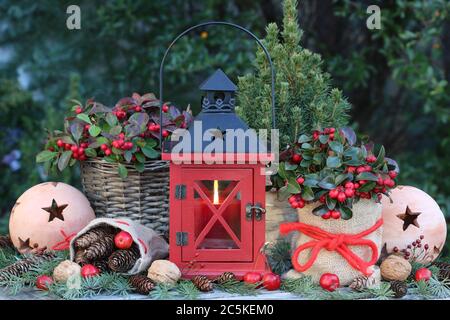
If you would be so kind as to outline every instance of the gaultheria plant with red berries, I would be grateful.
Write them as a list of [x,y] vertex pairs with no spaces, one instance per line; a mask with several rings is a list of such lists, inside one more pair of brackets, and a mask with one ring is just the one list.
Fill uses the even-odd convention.
[[68,166],[72,166],[78,161],[85,161],[91,158],[101,158],[105,161],[112,163],[118,163],[118,172],[124,179],[127,175],[127,170],[124,164],[132,164],[138,172],[142,172],[146,161],[160,158],[159,134],[161,129],[163,139],[169,139],[172,132],[178,128],[186,128],[192,120],[191,114],[187,111],[180,112],[176,107],[166,104],[162,105],[163,117],[162,124],[160,123],[159,110],[159,102],[153,93],[141,95],[135,93],[130,97],[120,99],[113,108],[109,108],[91,99],[83,106],[79,101],[73,100],[75,104],[72,108],[71,113],[65,120],[64,131],[55,131],[50,133],[44,150],[37,155],[36,161],[44,164],[47,171],[52,170],[62,171]]
[[396,186],[396,179],[398,171],[398,167],[395,161],[385,157],[385,150],[383,146],[376,148],[371,144],[357,144],[356,136],[353,130],[349,128],[343,128],[338,130],[334,128],[327,128],[322,131],[315,131],[310,135],[300,135],[298,142],[280,155],[279,175],[284,181],[285,185],[279,190],[282,197],[287,198],[293,208],[302,208],[308,203],[319,203],[312,213],[326,219],[332,218],[337,219],[341,218],[346,220],[352,218],[352,205],[361,199],[370,199],[379,202],[382,194],[389,195],[389,191]]

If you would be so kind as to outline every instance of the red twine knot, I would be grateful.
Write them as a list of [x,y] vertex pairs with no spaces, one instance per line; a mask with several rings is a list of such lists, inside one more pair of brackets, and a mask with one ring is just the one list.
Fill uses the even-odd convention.
[[[372,233],[382,226],[384,220],[380,219],[370,228],[357,234],[335,234],[327,232],[317,227],[301,223],[285,223],[280,225],[280,234],[286,234],[294,231],[298,231],[313,239],[299,246],[294,252],[292,258],[292,263],[297,272],[302,272],[308,270],[314,263],[321,249],[325,249],[329,251],[335,251],[341,255],[354,269],[358,270],[367,276],[371,274],[369,267],[375,264],[378,259],[378,247],[373,241],[363,238]],[[372,252],[372,256],[370,261],[364,261],[348,248],[348,246],[368,246]],[[303,266],[298,261],[298,257],[301,252],[307,249],[311,249],[310,258]]]
[[60,231],[60,232],[64,239],[64,240],[56,244],[52,247],[52,250],[58,251],[63,250],[68,250],[70,246],[70,241],[71,243],[72,238],[76,236],[76,233],[73,233],[69,235],[66,234],[62,228]]

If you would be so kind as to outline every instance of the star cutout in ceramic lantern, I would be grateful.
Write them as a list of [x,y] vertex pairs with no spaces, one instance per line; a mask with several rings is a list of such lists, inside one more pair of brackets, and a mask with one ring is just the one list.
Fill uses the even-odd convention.
[[414,225],[415,227],[419,228],[419,225],[417,219],[421,212],[412,212],[408,205],[404,214],[401,214],[397,215],[398,218],[402,220],[403,220],[403,231],[407,230],[407,229],[410,225]]
[[54,198],[50,207],[42,208],[44,210],[50,213],[48,222],[50,222],[57,218],[63,221],[64,221],[64,217],[62,213],[64,209],[69,205],[67,204],[66,204],[59,206],[58,205],[55,200]]
[[28,251],[32,249],[34,248],[30,246],[30,238],[25,239],[27,240],[22,240],[19,236],[18,241],[19,239],[19,250],[24,250]]

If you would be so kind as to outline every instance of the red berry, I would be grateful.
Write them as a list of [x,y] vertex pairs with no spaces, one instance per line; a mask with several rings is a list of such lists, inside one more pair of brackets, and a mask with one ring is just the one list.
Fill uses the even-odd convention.
[[292,208],[294,208],[295,209],[299,207],[299,203],[296,201],[294,201],[290,203]]
[[100,270],[95,266],[91,264],[85,264],[81,269],[81,275],[83,278],[92,277],[96,276],[100,274]]
[[110,156],[112,153],[113,152],[109,149],[105,150],[104,152],[106,156]]
[[354,195],[354,189],[345,189],[345,196],[349,198],[352,198]]
[[136,106],[135,109],[136,112],[141,112],[142,111],[142,107],[140,106]]
[[358,189],[360,187],[359,183],[354,183],[354,189]]
[[77,150],[78,152],[78,147],[77,146],[73,146],[72,145],[71,150],[73,153],[78,153]]
[[330,134],[331,134],[335,133],[336,129],[334,128],[329,128],[329,130]]
[[421,281],[428,281],[432,277],[432,273],[429,269],[425,268],[421,268],[417,270],[415,274],[415,280],[416,282]]
[[372,171],[372,167],[368,165],[365,165],[364,167],[364,171],[368,172]]
[[280,288],[281,283],[281,279],[279,275],[272,273],[268,273],[264,275],[262,279],[264,288],[270,291],[276,290]]
[[343,202],[345,201],[347,197],[346,197],[345,193],[341,192],[340,192],[337,197],[337,199],[339,202]]
[[372,163],[376,162],[377,158],[373,155],[371,155],[367,157],[366,160],[368,163]]
[[243,281],[250,284],[254,284],[260,282],[262,279],[262,275],[258,272],[247,272],[243,277]]
[[162,133],[162,137],[166,138],[167,137],[170,135],[169,131],[165,130],[163,130]]
[[378,192],[377,197],[380,202],[382,200],[382,196],[383,196],[380,192],[379,194]]
[[87,158],[88,157],[84,154],[83,154],[79,156],[79,160],[81,161],[85,161]]
[[340,285],[340,282],[338,277],[336,274],[326,273],[322,275],[319,282],[320,282],[320,285],[323,289],[331,292],[336,290]]
[[420,240],[422,240],[424,239],[424,235],[420,235],[419,239],[420,237]]
[[68,151],[71,150],[72,145],[71,144],[67,144],[67,142],[64,146],[64,149]]
[[87,123],[84,127],[84,130],[87,131],[90,129],[90,125],[88,124]]
[[59,139],[57,142],[57,146],[61,148],[62,147],[64,147],[65,143],[64,144],[63,140]]
[[85,151],[86,150],[82,147],[79,147],[77,151],[77,152],[79,155],[83,155]]
[[359,183],[361,185],[365,184],[367,181],[365,180],[360,180]]
[[352,166],[350,166],[347,168],[347,172],[350,173],[354,173],[356,170],[356,168]]
[[296,181],[300,184],[300,185],[304,183],[305,179],[302,177],[298,177]]
[[325,203],[326,202],[326,198],[325,195],[322,195],[319,199],[319,200],[321,203]]
[[333,211],[329,211],[327,212],[321,216],[323,219],[328,220],[331,216],[331,212]]
[[354,184],[351,182],[346,182],[344,187],[347,189],[353,189],[354,188]]
[[101,146],[101,150],[104,151],[106,151],[108,149],[108,145],[106,144],[102,144]]
[[357,168],[356,171],[358,174],[363,173],[361,172],[365,172],[365,168],[362,166],[361,166]]
[[329,197],[333,199],[336,199],[338,197],[339,191],[336,189],[334,189],[329,192]]
[[305,205],[306,204],[304,200],[299,200],[297,203],[297,208],[303,208]]
[[119,249],[128,249],[132,246],[133,242],[133,239],[129,232],[123,231],[118,232],[114,238],[114,240],[115,246]]
[[332,210],[334,211],[331,211],[331,217],[334,219],[339,219],[341,216],[340,212],[336,210]]
[[297,154],[294,154],[292,157],[291,161],[296,164],[299,164],[302,160],[302,159],[301,155]]
[[296,201],[296,196],[295,195],[291,195],[288,199],[289,203],[292,203]]
[[77,106],[77,108],[75,110],[76,113],[78,114],[82,113],[83,110],[82,109],[80,106]]
[[166,113],[169,111],[169,106],[165,104],[162,106],[162,110],[165,114]]
[[42,276],[38,276],[36,280],[36,288],[37,288],[41,290],[48,290],[49,286],[54,282],[52,278],[52,277],[45,275],[40,275]]
[[391,179],[395,179],[397,176],[397,172],[393,171],[389,171],[389,173],[388,173]]
[[329,139],[332,140],[334,140],[334,136],[335,138],[334,133],[330,133],[329,135]]

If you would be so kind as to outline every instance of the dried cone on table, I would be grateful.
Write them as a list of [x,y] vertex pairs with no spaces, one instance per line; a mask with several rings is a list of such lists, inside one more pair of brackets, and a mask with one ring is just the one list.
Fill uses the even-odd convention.
[[98,227],[90,230],[76,239],[74,245],[75,243],[75,247],[81,249],[85,249],[89,247],[101,239],[105,237],[114,233],[114,231],[111,227],[107,226],[109,227]]
[[110,269],[106,260],[96,260],[98,261],[93,261],[92,264],[99,269],[101,273],[107,272],[111,270]]
[[212,290],[213,290],[213,282],[205,276],[199,275],[198,276],[194,276],[191,280],[194,285],[195,285],[197,289],[203,292],[208,292]]
[[75,262],[80,265],[83,266],[83,265],[88,263],[88,262],[85,256],[85,249],[80,249],[76,251],[74,258],[74,262]]
[[87,260],[91,261],[98,260],[109,257],[113,252],[115,248],[114,239],[114,235],[110,234],[109,234],[99,239],[94,243],[92,244],[85,250],[84,256]]
[[351,284],[349,285],[349,289],[350,288],[357,291],[361,291],[368,287],[370,279],[366,276],[362,275],[355,278]]
[[221,274],[221,275],[214,279],[214,282],[218,284],[223,284],[230,281],[236,280],[236,277],[234,273],[230,272],[225,272]]
[[392,281],[390,284],[391,289],[394,293],[394,297],[397,298],[401,298],[405,296],[407,294],[408,290],[406,282],[402,281]]
[[140,255],[138,247],[134,245],[128,250],[117,250],[111,254],[108,260],[108,266],[112,271],[124,273],[130,270],[134,266]]
[[128,281],[131,287],[137,292],[144,295],[148,295],[154,288],[155,286],[154,282],[145,276],[143,275],[133,275],[128,278]]
[[45,261],[49,261],[55,258],[54,253],[42,253],[30,256],[18,261],[0,270],[0,282],[6,280],[12,276],[19,276],[29,271],[33,267]]

